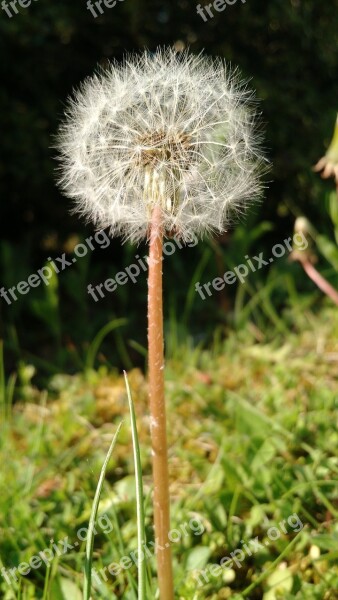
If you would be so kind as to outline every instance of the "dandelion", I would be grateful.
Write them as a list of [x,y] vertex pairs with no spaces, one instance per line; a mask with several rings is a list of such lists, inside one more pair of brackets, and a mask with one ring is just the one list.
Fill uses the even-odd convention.
[[252,93],[239,81],[237,73],[231,73],[221,59],[214,60],[184,52],[177,54],[172,50],[158,51],[154,54],[144,53],[139,56],[127,58],[122,65],[112,63],[109,68],[86,80],[71,102],[66,113],[66,120],[60,131],[59,144],[62,159],[61,184],[65,193],[75,200],[75,209],[99,227],[110,227],[112,235],[119,234],[135,242],[147,236],[152,210],[156,204],[161,208],[161,219],[164,236],[173,232],[185,241],[194,235],[224,232],[236,216],[243,213],[247,205],[260,195],[261,188],[259,170],[262,160],[253,124],[254,114],[248,105],[252,99]]
[[65,194],[75,200],[75,209],[99,228],[109,227],[111,235],[121,235],[123,239],[138,242],[145,237],[149,242],[148,305],[149,386],[151,421],[157,427],[151,426],[153,464],[155,533],[159,549],[157,554],[160,600],[173,600],[173,583],[170,546],[168,542],[169,524],[169,493],[163,369],[162,258],[163,237],[173,235],[185,242],[199,236],[224,232],[261,193],[260,173],[263,161],[255,125],[255,112],[253,108],[253,95],[239,79],[237,72],[231,72],[221,59],[211,59],[202,55],[194,56],[187,52],[177,53],[173,49],[158,50],[154,53],[145,52],[137,56],[128,56],[121,65],[114,63],[86,80],[70,102],[59,135],[59,146],[61,165],[59,182]]

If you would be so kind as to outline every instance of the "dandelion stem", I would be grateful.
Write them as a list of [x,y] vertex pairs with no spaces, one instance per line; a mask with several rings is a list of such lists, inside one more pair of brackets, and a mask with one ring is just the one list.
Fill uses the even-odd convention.
[[148,335],[149,357],[149,388],[151,423],[151,432],[153,463],[155,539],[158,543],[156,555],[157,559],[158,581],[160,593],[160,600],[173,600],[174,596],[171,551],[168,534],[170,529],[170,508],[166,427],[166,417],[164,391],[164,356],[163,323],[162,274],[162,249],[163,243],[161,219],[162,212],[160,207],[157,203],[152,211],[149,251],[148,300]]

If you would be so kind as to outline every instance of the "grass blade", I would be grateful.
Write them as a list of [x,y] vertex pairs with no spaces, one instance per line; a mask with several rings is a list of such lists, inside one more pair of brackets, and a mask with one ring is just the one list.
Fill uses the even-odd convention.
[[108,451],[103,465],[101,471],[93,502],[89,521],[88,532],[86,543],[86,553],[84,571],[84,577],[83,600],[90,600],[91,592],[91,581],[92,561],[94,537],[95,524],[99,503],[102,488],[108,463],[109,461],[116,443],[118,435],[122,425],[122,421],[118,427]]
[[101,345],[104,339],[110,332],[127,323],[127,319],[123,318],[118,319],[114,319],[101,328],[94,338],[89,347],[87,353],[85,368],[86,371],[92,370],[94,367],[95,359]]
[[286,547],[283,551],[277,558],[277,559],[270,564],[268,568],[263,571],[260,576],[243,591],[241,595],[245,598],[254,589],[263,581],[267,578],[269,574],[273,571],[284,558],[288,555],[295,545],[302,530],[301,530]]
[[126,372],[124,370],[125,383],[127,391],[131,422],[133,449],[135,470],[136,490],[137,518],[138,540],[138,600],[146,600],[146,563],[143,550],[143,544],[146,543],[145,530],[145,520],[143,500],[143,493],[142,476],[140,452],[136,421],[135,410],[131,396],[129,384]]

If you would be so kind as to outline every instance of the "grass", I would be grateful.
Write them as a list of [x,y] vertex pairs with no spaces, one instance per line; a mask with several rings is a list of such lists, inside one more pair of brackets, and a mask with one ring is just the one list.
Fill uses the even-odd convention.
[[98,483],[93,502],[89,521],[88,532],[86,542],[86,554],[84,572],[84,581],[83,600],[90,600],[93,562],[94,533],[98,510],[102,487],[104,480],[108,463],[110,459],[117,440],[122,423],[120,423],[114,436],[102,467]]
[[[338,314],[330,306],[317,315],[305,309],[301,315],[288,314],[288,332],[281,331],[273,342],[265,342],[259,330],[250,324],[236,333],[230,333],[225,340],[218,334],[210,349],[167,342],[175,350],[167,361],[166,377],[172,506],[172,526],[180,539],[173,546],[176,599],[191,600],[244,599],[257,600],[333,600],[337,599],[338,496],[337,361]],[[82,600],[87,529],[101,469],[119,422],[125,420],[107,468],[99,502],[93,546],[93,598],[134,600],[137,587],[137,550],[139,542],[132,436],[128,418],[129,408],[123,375],[102,367],[72,376],[61,374],[53,376],[46,390],[37,390],[32,383],[34,372],[29,365],[20,365],[25,377],[20,377],[13,394],[13,378],[8,386],[1,376],[2,406],[0,525],[1,565],[10,570],[48,548],[53,557],[25,575],[7,573],[10,583],[0,576],[0,597],[6,600]],[[144,486],[144,524],[148,547],[146,566],[149,600],[155,594],[151,492],[151,466],[147,388],[143,373],[131,368],[128,378],[136,412]],[[212,565],[256,538],[262,546],[239,563],[218,572]],[[297,532],[286,520],[295,513],[304,527]],[[273,541],[268,535],[272,526],[280,535]],[[115,569],[122,557],[127,568]],[[65,538],[72,547],[62,553]]]
[[143,484],[142,479],[142,473],[141,456],[137,428],[135,409],[131,396],[130,388],[126,372],[124,372],[125,382],[127,391],[131,425],[135,471],[136,508],[138,528],[138,544],[137,549],[138,553],[137,557],[138,579],[138,600],[146,600],[146,563],[143,556],[143,544],[146,544],[145,524]]

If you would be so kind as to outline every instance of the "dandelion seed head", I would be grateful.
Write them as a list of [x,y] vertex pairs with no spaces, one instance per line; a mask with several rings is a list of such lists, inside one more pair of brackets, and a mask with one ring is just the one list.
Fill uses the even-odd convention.
[[261,174],[264,160],[255,126],[256,118],[253,106],[253,95],[221,59],[212,59],[170,49],[158,50],[153,54],[147,52],[134,56],[127,56],[122,64],[113,63],[85,81],[69,102],[64,121],[60,128],[58,139],[60,166],[59,182],[65,194],[75,201],[75,209],[100,228],[109,227],[112,235],[121,235],[126,239],[138,241],[147,236],[152,210],[157,203],[162,209],[164,234],[169,236],[173,232],[184,241],[210,233],[221,233],[246,210],[247,206],[260,197],[262,191]]

